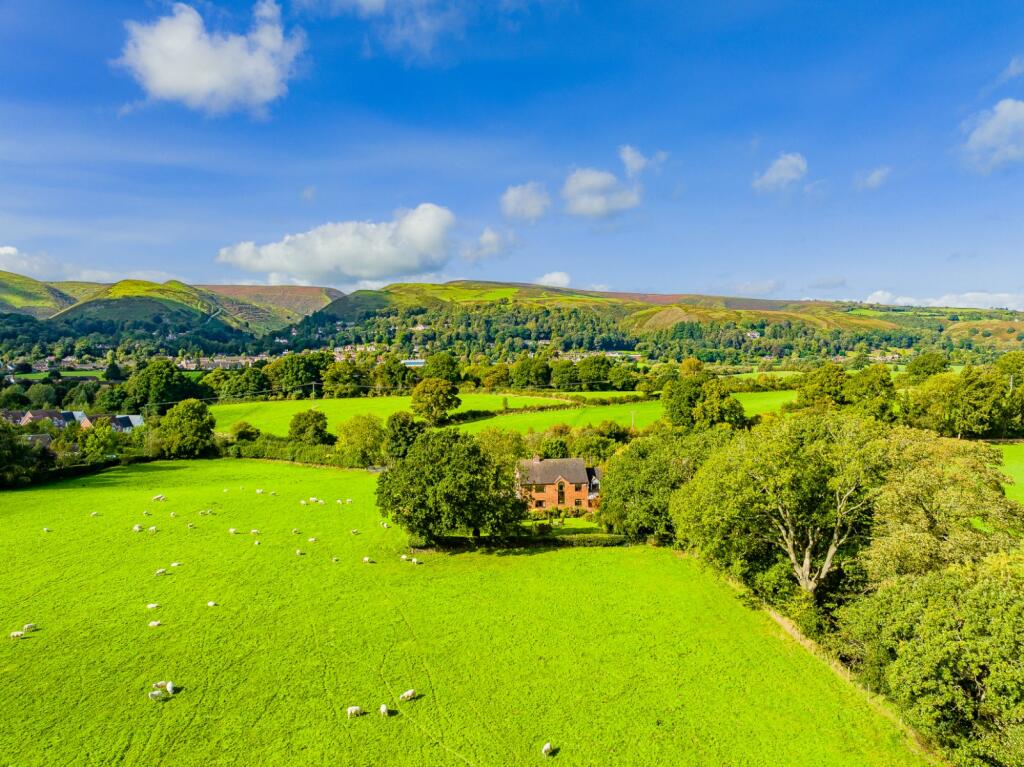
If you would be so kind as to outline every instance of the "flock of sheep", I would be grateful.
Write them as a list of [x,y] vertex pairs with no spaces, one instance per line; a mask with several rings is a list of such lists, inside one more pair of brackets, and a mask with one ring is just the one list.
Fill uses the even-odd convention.
[[[167,701],[174,696],[176,689],[172,681],[157,681],[146,695],[149,699],[155,701]],[[13,631],[9,634],[12,639],[22,639],[37,628],[34,624],[28,623],[21,630]],[[347,718],[359,717],[366,713],[360,706],[354,705],[346,708]],[[151,534],[158,533],[158,528],[155,524],[147,528],[140,524],[136,524],[131,528],[134,533],[141,533],[144,529]],[[409,689],[399,696],[400,702],[410,702],[415,700],[417,696],[414,689]],[[313,504],[322,506],[326,501],[314,496],[298,501],[301,506]],[[420,559],[401,553],[400,560],[416,565],[422,564]],[[387,704],[381,704],[379,711],[382,718],[389,718],[392,712]],[[554,751],[549,741],[541,749],[543,756],[551,756]],[[167,500],[163,494],[158,494],[152,497],[152,502],[163,502]],[[147,625],[153,629],[162,625],[160,620],[150,620]],[[198,512],[200,516],[210,516],[214,514],[213,509],[206,509]],[[166,568],[158,568],[155,572],[155,576],[164,576],[168,572]],[[146,605],[149,610],[158,610],[161,604],[153,602]],[[375,564],[374,560],[367,555],[362,558],[363,564]],[[343,500],[339,499],[335,502],[340,505],[352,504],[352,498]],[[254,528],[249,531],[251,536],[260,536],[260,529]],[[233,527],[228,529],[229,535],[238,535],[238,530]],[[317,538],[312,536],[307,539],[307,543],[317,543]],[[208,607],[216,607],[217,603],[211,600],[206,603]],[[171,568],[178,567],[182,564],[176,561],[169,564]],[[389,526],[387,521],[381,521],[380,525],[386,530]],[[296,555],[304,556],[305,552],[301,549],[296,549]],[[257,496],[266,494],[263,489],[256,489]],[[359,529],[352,529],[351,534],[360,535]],[[194,529],[195,525],[189,521],[187,529]],[[254,538],[254,545],[260,545],[260,538]],[[152,516],[151,512],[144,510],[143,516]],[[291,532],[296,535],[301,533],[296,527]],[[100,515],[94,511],[89,515],[95,517]],[[169,513],[172,518],[178,516],[173,511]],[[50,528],[45,527],[43,532],[50,533]],[[331,561],[338,562],[338,557],[334,556]],[[269,495],[276,496],[276,492],[271,491]]]

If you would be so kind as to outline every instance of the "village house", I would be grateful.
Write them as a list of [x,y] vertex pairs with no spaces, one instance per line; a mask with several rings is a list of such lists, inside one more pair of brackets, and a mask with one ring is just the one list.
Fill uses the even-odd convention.
[[517,468],[517,483],[519,493],[533,509],[575,508],[592,509],[598,505],[600,486],[600,469],[588,468],[583,460],[578,458],[548,459],[536,457],[519,461]]

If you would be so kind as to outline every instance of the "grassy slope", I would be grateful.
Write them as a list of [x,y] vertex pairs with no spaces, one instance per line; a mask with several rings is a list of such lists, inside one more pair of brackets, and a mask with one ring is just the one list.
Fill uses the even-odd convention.
[[71,296],[77,301],[84,300],[91,297],[109,286],[108,284],[76,281],[58,281],[48,283],[52,286]]
[[308,315],[323,308],[343,295],[340,291],[330,288],[306,286],[224,285],[198,285],[202,289],[214,293],[223,299],[260,308],[267,312],[273,317],[277,327],[296,322]]
[[[372,475],[257,462],[151,463],[6,495],[0,511],[0,611],[7,631],[33,621],[40,629],[24,641],[0,641],[0,753],[17,754],[18,765],[211,765],[222,764],[525,765],[545,763],[539,746],[550,739],[559,749],[559,765],[667,764],[811,767],[906,767],[927,764],[865,696],[792,641],[762,613],[745,608],[731,590],[692,561],[651,548],[561,550],[518,556],[428,554],[419,568],[399,561],[405,535],[376,525]],[[157,679],[171,679],[183,690],[165,705],[148,701],[144,694]],[[248,534],[230,536],[227,528],[261,528],[259,548]],[[412,686],[422,695],[414,703],[398,703],[397,694]],[[372,713],[349,721],[343,709],[356,703]],[[299,497],[327,497],[329,505],[300,507]],[[129,531],[136,522],[158,525],[156,535]],[[152,574],[175,559],[183,564],[160,579]],[[385,722],[375,712],[382,701],[397,713]],[[254,494],[256,486],[277,491],[277,497]],[[165,503],[149,502],[157,491],[168,496]],[[351,506],[336,506],[336,497],[355,499]]]
[[0,312],[12,312],[28,314],[41,319],[52,315],[61,309],[74,303],[73,297],[47,284],[28,277],[0,270]]
[[[245,421],[268,433],[286,435],[291,418],[295,413],[315,408],[324,412],[328,416],[329,427],[332,431],[342,422],[356,415],[371,414],[383,419],[396,411],[409,409],[411,398],[407,396],[389,396],[315,400],[287,400],[264,402],[249,402],[215,405],[210,408],[217,420],[217,430],[227,431],[231,425],[240,421]],[[538,405],[554,406],[560,403],[553,398],[495,394],[471,393],[460,395],[463,403],[459,410],[501,410],[503,400],[507,399],[510,408]]]

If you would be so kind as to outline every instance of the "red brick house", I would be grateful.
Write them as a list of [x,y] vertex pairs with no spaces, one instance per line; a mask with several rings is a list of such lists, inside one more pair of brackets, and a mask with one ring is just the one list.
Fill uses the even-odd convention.
[[588,468],[582,459],[544,459],[536,456],[532,459],[520,460],[517,469],[517,482],[520,495],[527,500],[531,509],[575,508],[592,509],[598,505],[600,488],[600,469]]

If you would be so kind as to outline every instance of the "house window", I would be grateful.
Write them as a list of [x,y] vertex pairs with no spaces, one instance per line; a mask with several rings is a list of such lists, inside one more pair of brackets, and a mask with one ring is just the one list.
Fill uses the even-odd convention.
[[580,484],[575,484],[574,486],[574,490],[577,492],[581,491],[582,487],[582,485]]
[[575,499],[574,504],[574,505],[578,507],[582,505],[582,503],[581,499]]
[[558,505],[564,505],[565,501],[565,482],[559,482],[557,488],[557,501]]
[[544,508],[545,502],[542,500],[539,500],[535,501],[535,508]]

